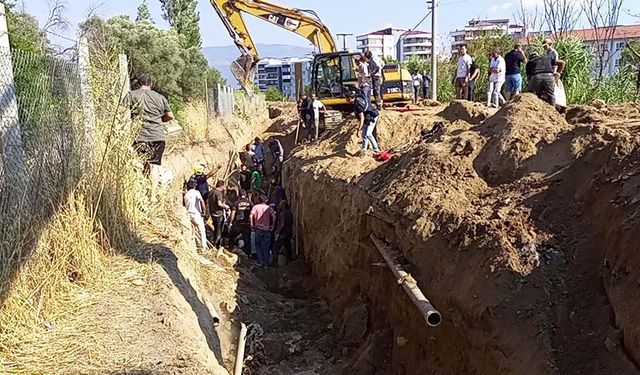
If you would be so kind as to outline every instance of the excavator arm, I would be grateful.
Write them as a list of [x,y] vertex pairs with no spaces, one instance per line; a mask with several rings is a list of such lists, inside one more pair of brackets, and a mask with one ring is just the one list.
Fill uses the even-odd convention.
[[211,3],[240,51],[241,55],[237,60],[232,63],[231,70],[237,80],[248,93],[252,93],[253,81],[258,62],[260,58],[255,45],[248,31],[241,13],[244,12],[274,24],[284,29],[295,33],[304,37],[319,49],[321,53],[337,51],[336,43],[331,33],[314,12],[284,7],[261,0],[210,0]]

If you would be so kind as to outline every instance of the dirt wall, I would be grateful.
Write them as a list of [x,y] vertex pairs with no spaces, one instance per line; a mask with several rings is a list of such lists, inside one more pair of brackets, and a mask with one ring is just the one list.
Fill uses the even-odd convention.
[[[414,144],[385,163],[355,157],[358,139],[351,119],[317,146],[298,149],[283,170],[299,221],[301,247],[329,304],[346,346],[351,345],[356,357],[342,373],[375,374],[470,374],[638,373],[633,361],[640,352],[638,340],[638,269],[634,254],[637,233],[636,204],[640,199],[635,170],[639,137],[635,128],[622,125],[571,124],[532,95],[524,95],[476,125],[463,120],[476,118],[477,108],[470,108],[468,117],[454,114],[465,110],[464,104],[430,114],[383,117],[378,130],[381,145],[402,145],[420,128],[429,129],[435,121],[446,121],[445,131],[425,142]],[[443,315],[443,325],[429,329],[385,266],[368,238],[372,232],[400,251],[421,288]]]

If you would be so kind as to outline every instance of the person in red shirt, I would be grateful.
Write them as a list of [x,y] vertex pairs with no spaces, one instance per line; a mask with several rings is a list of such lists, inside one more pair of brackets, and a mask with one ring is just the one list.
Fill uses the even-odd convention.
[[258,201],[259,203],[254,206],[251,211],[250,218],[251,229],[255,232],[255,245],[257,254],[258,266],[266,268],[270,265],[271,235],[274,228],[275,220],[275,211],[267,204],[268,200],[264,194],[261,194]]

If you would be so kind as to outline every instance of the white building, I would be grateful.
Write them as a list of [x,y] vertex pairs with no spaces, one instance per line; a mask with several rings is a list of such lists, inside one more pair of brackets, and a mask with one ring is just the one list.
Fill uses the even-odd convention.
[[400,51],[399,49],[400,56],[399,61],[404,61],[412,56],[416,56],[422,58],[429,58],[431,55],[432,41],[431,34],[423,31],[412,30],[414,31],[405,31],[400,38],[399,43]]
[[310,84],[311,78],[312,58],[306,58],[264,59],[258,63],[255,80],[255,86],[262,92],[266,92],[268,88],[275,87],[286,96],[295,100],[300,94],[296,86],[296,76],[300,77],[302,81],[302,87]]
[[494,19],[492,20],[471,20],[463,29],[453,30],[450,34],[453,40],[451,44],[451,53],[456,54],[459,47],[460,46],[467,43],[472,40],[488,36],[494,36],[511,35],[515,38],[520,38],[523,36],[524,28],[522,25],[510,24],[509,19]]
[[[601,51],[605,51],[603,61],[604,65],[603,70],[604,75],[612,75],[616,73],[621,61],[623,50],[628,42],[640,40],[640,25],[618,25],[614,30],[602,28],[597,30],[595,29],[584,29],[574,30],[570,32],[570,36],[575,36],[583,41],[584,45],[590,48],[597,54]],[[594,66],[594,73],[599,72],[599,66]]]
[[423,31],[409,31],[405,29],[388,28],[369,33],[360,35],[356,37],[357,44],[356,48],[361,52],[369,50],[375,55],[382,57],[391,57],[399,61],[403,61],[413,55],[424,57],[430,56],[431,40],[431,34]]

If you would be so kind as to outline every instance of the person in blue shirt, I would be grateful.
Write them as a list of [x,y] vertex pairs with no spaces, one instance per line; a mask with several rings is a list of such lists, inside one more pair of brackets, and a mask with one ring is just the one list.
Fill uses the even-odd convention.
[[265,159],[266,155],[264,145],[263,146],[262,141],[259,137],[255,137],[254,143],[255,147],[253,151],[254,151],[256,164],[258,164],[262,165],[262,170],[266,172]]

